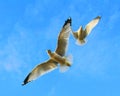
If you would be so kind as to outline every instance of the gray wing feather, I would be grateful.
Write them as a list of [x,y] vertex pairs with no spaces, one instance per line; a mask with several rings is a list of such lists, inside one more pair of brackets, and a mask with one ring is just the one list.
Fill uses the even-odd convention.
[[64,56],[67,49],[69,37],[70,35],[71,30],[72,32],[71,27],[71,19],[67,19],[67,20],[63,26],[63,27],[58,37],[58,41],[56,51],[55,52],[61,56]]
[[80,26],[78,30],[76,32],[72,32],[73,36],[77,39],[79,38],[80,35],[81,37],[82,26]]
[[86,25],[85,30],[87,36],[98,23],[101,17],[99,16],[98,16],[95,18]]
[[77,39],[78,39],[78,32],[72,32],[73,36]]
[[43,64],[40,64],[33,69],[28,75],[23,82],[22,86],[23,85],[27,84],[27,83],[32,81],[36,79],[36,78],[45,74],[57,68],[57,62],[54,61],[50,59],[50,60],[47,61],[42,63]]

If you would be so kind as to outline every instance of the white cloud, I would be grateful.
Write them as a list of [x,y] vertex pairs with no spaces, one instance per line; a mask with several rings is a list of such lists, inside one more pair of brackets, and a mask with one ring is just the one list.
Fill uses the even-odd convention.
[[[28,44],[29,43],[30,45],[30,42],[27,41],[27,37],[28,38],[26,34],[27,29],[26,31],[23,27],[20,27],[18,23],[14,26],[13,30],[10,30],[11,33],[8,38],[6,38],[2,41],[0,42],[4,42],[5,39],[7,41],[4,45],[0,51],[0,56],[1,56],[0,60],[1,60],[0,64],[1,66],[0,71],[1,73],[4,72],[8,73],[10,77],[12,74],[16,74],[16,77],[22,74],[22,69],[26,67],[27,59],[29,59],[30,58],[27,52],[27,54],[23,53],[27,51],[27,48],[25,47],[25,43],[27,43],[26,47]],[[26,60],[26,64],[25,62]],[[27,58],[24,58],[25,57]]]
[[0,63],[2,63],[0,65],[2,65],[3,69],[8,72],[15,72],[19,73],[20,71],[19,67],[20,68],[21,67],[20,64],[21,63],[19,59],[21,58],[18,57],[19,55],[16,48],[15,43],[18,42],[15,38],[12,40],[11,35],[8,39],[8,41],[1,51],[2,51],[2,54],[1,55],[3,59],[2,58]]

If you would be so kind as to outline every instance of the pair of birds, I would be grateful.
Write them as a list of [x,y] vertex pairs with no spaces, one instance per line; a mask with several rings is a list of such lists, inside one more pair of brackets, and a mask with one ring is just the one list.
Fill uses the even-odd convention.
[[23,85],[27,84],[27,83],[32,81],[41,76],[57,68],[58,68],[58,64],[60,64],[60,69],[63,70],[61,69],[65,70],[65,69],[70,67],[71,65],[71,63],[69,59],[67,59],[69,58],[65,56],[65,54],[67,50],[67,45],[68,47],[70,33],[74,34],[73,35],[76,39],[76,43],[80,45],[84,44],[85,43],[85,39],[87,36],[98,23],[101,17],[99,16],[98,16],[95,18],[86,25],[85,29],[83,29],[81,25],[78,30],[79,31],[74,32],[72,31],[71,24],[72,21],[71,18],[68,18],[65,22],[62,28],[58,37],[57,47],[55,51],[56,52],[51,52],[51,50],[47,50],[47,54],[49,55],[50,59],[36,66],[27,76],[23,82],[22,86]]

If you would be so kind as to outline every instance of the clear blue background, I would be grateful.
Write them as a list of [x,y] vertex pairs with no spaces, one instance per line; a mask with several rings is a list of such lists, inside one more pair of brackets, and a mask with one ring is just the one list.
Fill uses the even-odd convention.
[[[0,0],[0,96],[120,96],[120,23],[120,0]],[[68,71],[64,73],[60,73],[58,68],[55,70],[30,83],[25,86],[21,86],[22,82],[27,75],[36,65],[41,63],[49,58],[46,52],[47,49],[55,50],[57,42],[57,38],[60,31],[65,21],[69,16],[72,17],[72,28],[75,32],[81,24],[84,28],[89,21],[99,15],[102,17],[99,23],[93,30],[87,38],[87,43],[83,46],[79,46],[75,45],[75,40],[71,34],[70,39],[69,47],[66,55],[73,54],[73,65]]]

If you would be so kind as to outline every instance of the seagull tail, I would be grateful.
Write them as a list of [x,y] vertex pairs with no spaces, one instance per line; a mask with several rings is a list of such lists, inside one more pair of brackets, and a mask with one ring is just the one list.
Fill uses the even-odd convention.
[[62,73],[66,72],[69,68],[69,66],[64,65],[66,64],[61,64],[63,65],[60,65],[60,72]]
[[66,60],[65,64],[60,64],[60,72],[64,72],[68,70],[69,68],[70,67],[71,67],[73,59],[72,55],[68,55],[66,58],[65,56]]
[[79,45],[80,46],[85,44],[86,42],[86,40],[76,40],[76,45]]
[[66,66],[71,66],[73,61],[73,57],[71,53],[70,56],[69,54],[66,58],[66,64],[69,64]]

